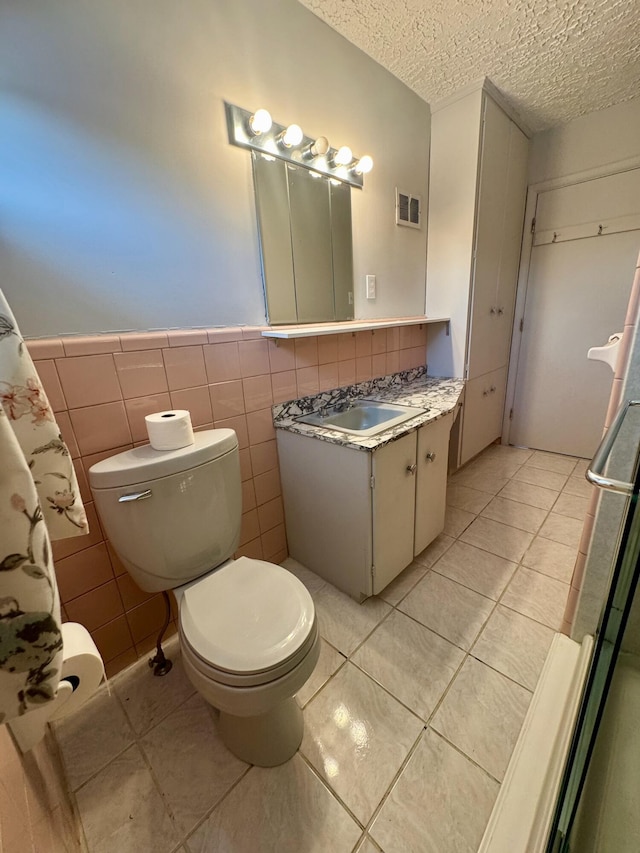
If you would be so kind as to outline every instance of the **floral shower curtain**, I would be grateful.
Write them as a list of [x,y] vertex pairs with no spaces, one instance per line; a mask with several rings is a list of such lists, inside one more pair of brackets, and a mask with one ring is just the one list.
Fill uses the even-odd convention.
[[5,298],[0,290],[0,497],[0,724],[52,699],[57,688],[62,657],[60,603],[51,554],[50,540],[88,533],[88,528],[69,451],[64,443],[36,371]]

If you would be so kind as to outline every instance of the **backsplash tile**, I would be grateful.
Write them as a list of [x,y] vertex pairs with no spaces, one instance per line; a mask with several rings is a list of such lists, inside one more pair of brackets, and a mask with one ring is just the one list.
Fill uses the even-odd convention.
[[[398,327],[293,340],[261,338],[261,327],[232,327],[41,339],[26,342],[41,374],[72,456],[91,525],[91,534],[55,544],[54,551],[62,604],[67,617],[85,621],[105,661],[109,677],[151,650],[165,614],[161,595],[144,593],[133,582],[105,537],[97,518],[85,472],[102,459],[147,441],[144,415],[172,407],[189,409],[195,429],[230,427],[238,433],[243,494],[243,542],[236,554],[279,562],[287,556],[279,467],[271,406],[399,371],[401,361],[408,369],[425,365],[426,333],[417,326],[403,333],[404,350],[400,350]],[[176,632],[175,603],[169,632]]]

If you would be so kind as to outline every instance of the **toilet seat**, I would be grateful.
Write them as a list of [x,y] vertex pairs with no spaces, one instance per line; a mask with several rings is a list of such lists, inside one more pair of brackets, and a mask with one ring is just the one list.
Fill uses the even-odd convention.
[[205,678],[233,686],[248,687],[267,683],[283,676],[297,666],[316,640],[317,630],[313,601],[304,585],[292,574],[278,566],[263,561],[242,557],[218,568],[205,577],[181,588],[179,614],[180,635],[192,664]]

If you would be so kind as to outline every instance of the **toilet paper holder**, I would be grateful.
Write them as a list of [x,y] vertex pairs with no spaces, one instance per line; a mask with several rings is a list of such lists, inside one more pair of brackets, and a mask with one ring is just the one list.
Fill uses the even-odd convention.
[[104,664],[99,652],[86,628],[78,623],[68,622],[62,624],[63,652],[61,675],[55,697],[45,704],[6,722],[22,754],[29,751],[45,737],[47,723],[62,719],[82,706],[93,696],[104,678]]

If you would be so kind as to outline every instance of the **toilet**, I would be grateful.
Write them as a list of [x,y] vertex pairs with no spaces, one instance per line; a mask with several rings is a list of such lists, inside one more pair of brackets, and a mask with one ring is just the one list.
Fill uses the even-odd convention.
[[302,712],[294,697],[313,672],[319,653],[319,637],[313,601],[306,588],[295,576],[277,565],[247,557],[231,558],[239,543],[242,508],[238,438],[232,429],[215,429],[195,433],[195,444],[172,451],[156,451],[148,444],[108,458],[90,467],[89,481],[99,516],[107,537],[135,582],[146,592],[174,590],[179,610],[179,633],[184,667],[191,682],[204,699],[220,711],[220,734],[228,748],[243,761],[262,766],[275,766],[288,760],[296,751],[303,737]]

